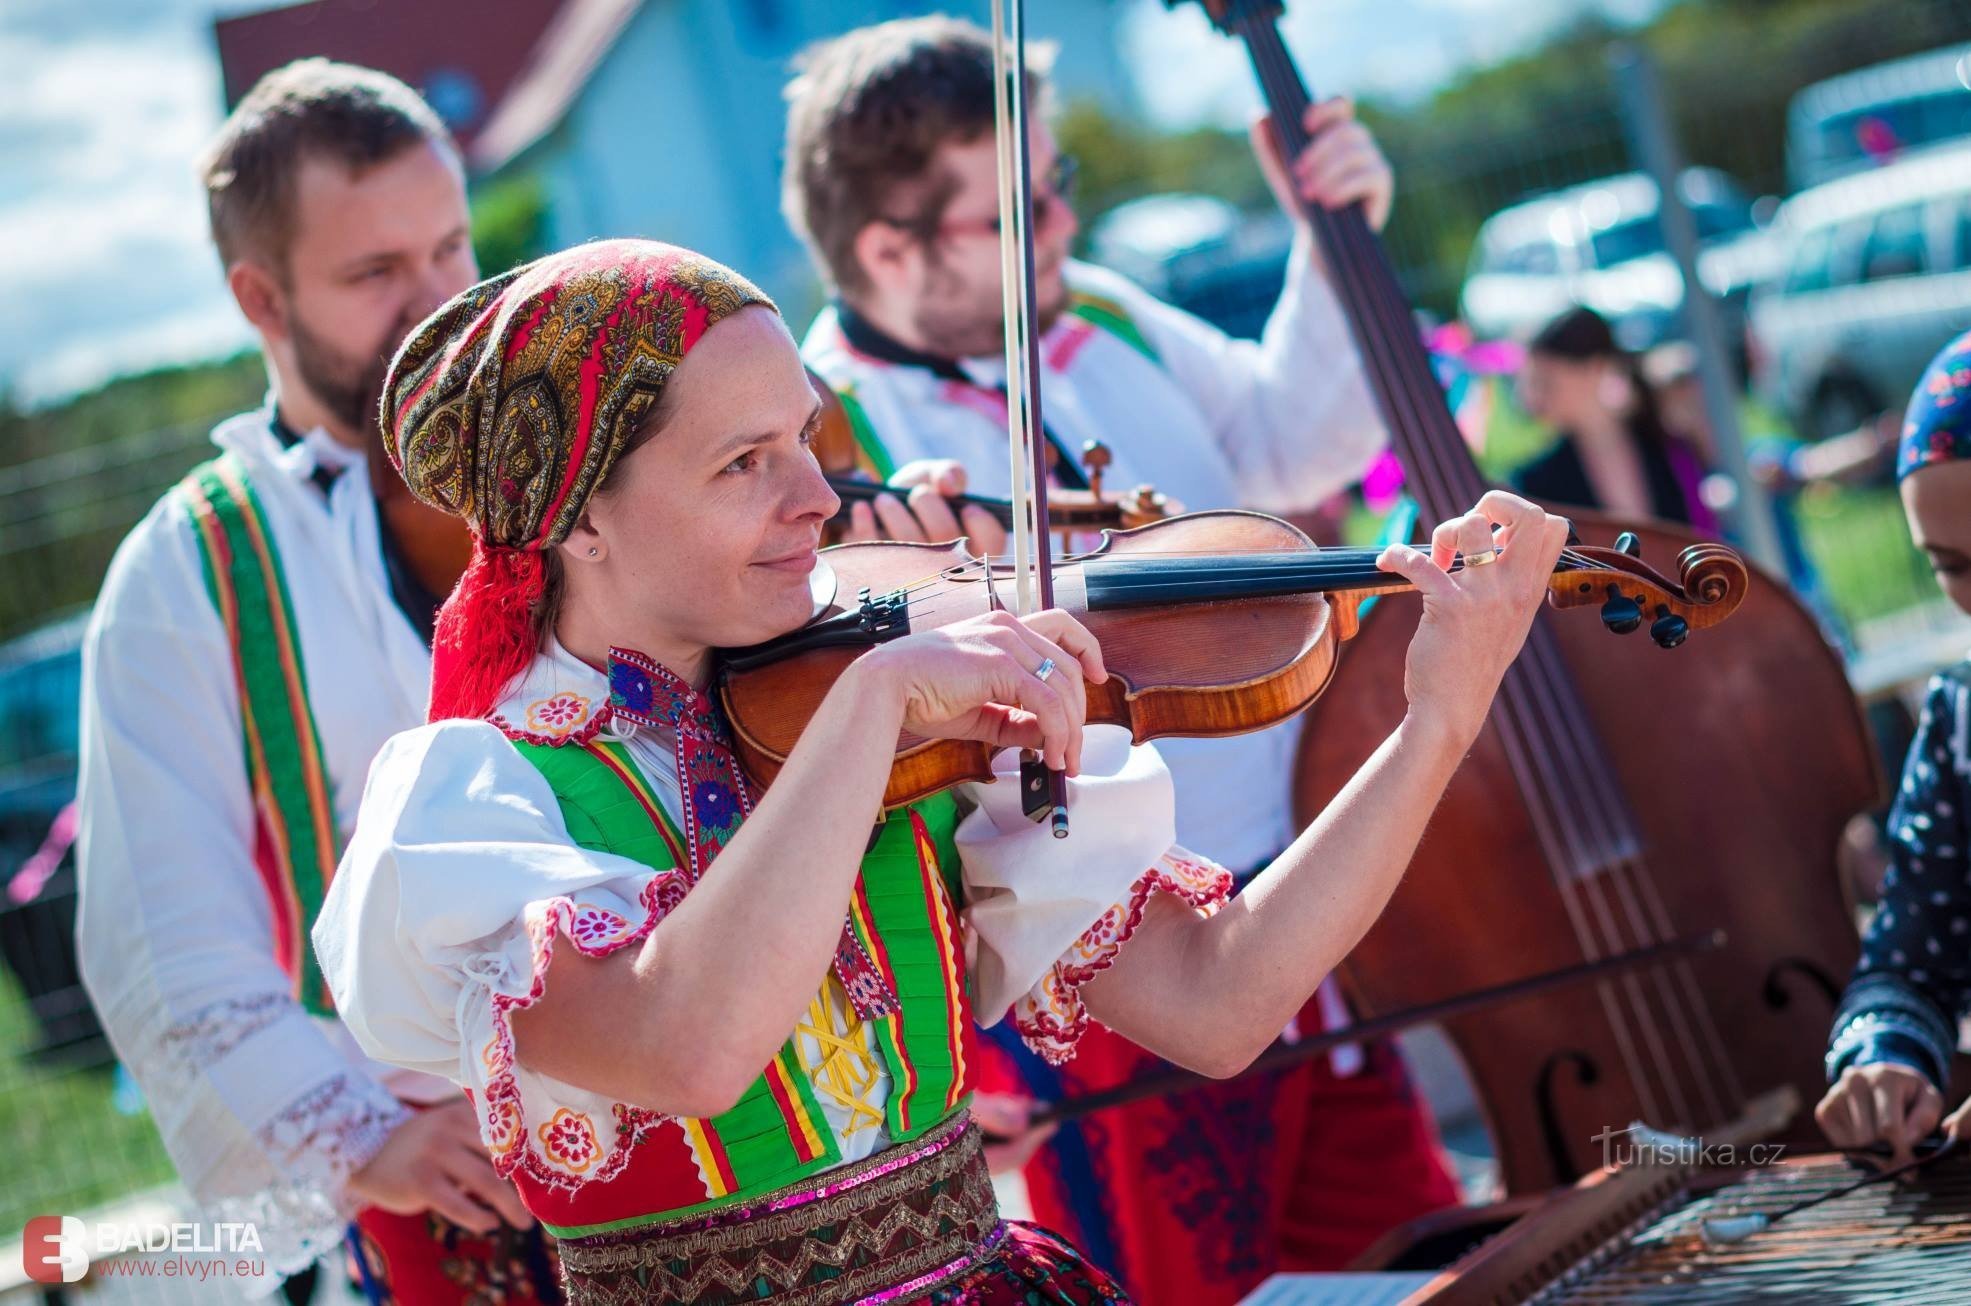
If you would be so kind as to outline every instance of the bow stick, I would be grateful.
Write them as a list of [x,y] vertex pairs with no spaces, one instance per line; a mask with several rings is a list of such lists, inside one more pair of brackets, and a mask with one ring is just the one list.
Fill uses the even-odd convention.
[[[1054,605],[1047,491],[1039,388],[1039,343],[1033,316],[1036,274],[1032,241],[1033,211],[1029,139],[1024,0],[1011,0],[1010,46],[1005,0],[991,0],[995,78],[995,139],[997,151],[1007,408],[1013,512],[1013,549],[1017,614],[1023,616]],[[1065,775],[1045,768],[1036,754],[1026,753],[1021,762],[1022,809],[1033,820],[1049,819],[1056,839],[1068,835]]]

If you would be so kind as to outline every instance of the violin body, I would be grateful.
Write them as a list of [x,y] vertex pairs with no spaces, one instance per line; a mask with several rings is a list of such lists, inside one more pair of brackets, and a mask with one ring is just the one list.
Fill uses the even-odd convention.
[[[1055,565],[1055,604],[1080,618],[1099,642],[1112,676],[1103,685],[1087,685],[1088,724],[1126,726],[1137,743],[1169,735],[1218,736],[1250,732],[1290,717],[1318,696],[1332,674],[1339,640],[1352,628],[1352,605],[1335,605],[1320,592],[1153,607],[1090,608],[1086,567],[1129,556],[1212,552],[1310,554],[1316,551],[1305,535],[1286,523],[1257,513],[1227,511],[1185,515],[1129,531],[1106,532],[1101,548]],[[763,784],[776,774],[834,681],[866,648],[823,648],[720,678],[720,692],[744,767]],[[911,615],[912,630],[930,629],[1012,605],[1010,568],[978,566],[957,544],[876,543],[838,545],[820,555],[835,571],[838,612],[865,588],[876,594],[902,590],[948,569],[954,574],[936,600]],[[934,740],[905,734],[884,800],[886,809],[900,807],[959,783],[992,779],[991,749],[972,741]]]
[[[1849,816],[1874,804],[1881,788],[1873,748],[1839,660],[1806,610],[1779,584],[1755,572],[1739,613],[1707,637],[1703,658],[1667,657],[1645,641],[1601,638],[1577,623],[1547,621],[1646,848],[1643,878],[1612,866],[1573,877],[1575,907],[1593,916],[1584,932],[1570,915],[1568,871],[1552,871],[1494,717],[1453,779],[1390,906],[1341,967],[1345,986],[1365,1019],[1585,959],[1582,933],[1622,945],[1722,928],[1726,946],[1705,956],[1615,982],[1552,991],[1445,1023],[1491,1128],[1508,1192],[1527,1193],[1570,1181],[1603,1165],[1602,1133],[1641,1118],[1665,1127],[1716,1125],[1698,1103],[1693,1051],[1715,1026],[1738,1099],[1786,1084],[1811,1103],[1824,1088],[1821,1059],[1834,1005],[1859,952],[1853,913],[1836,866],[1836,845]],[[1332,689],[1308,714],[1293,788],[1300,821],[1319,813],[1401,717],[1403,655],[1416,623],[1413,607],[1378,604],[1338,667]],[[1695,538],[1668,524],[1620,524],[1569,510],[1588,539],[1627,529],[1641,536],[1645,556],[1679,549]],[[1804,1112],[1780,1142],[1823,1147]],[[1694,1119],[1672,1117],[1670,1077],[1680,1078]],[[1612,1019],[1610,1010],[1654,1012],[1655,1020]],[[1585,811],[1597,797],[1583,791],[1572,799]]]

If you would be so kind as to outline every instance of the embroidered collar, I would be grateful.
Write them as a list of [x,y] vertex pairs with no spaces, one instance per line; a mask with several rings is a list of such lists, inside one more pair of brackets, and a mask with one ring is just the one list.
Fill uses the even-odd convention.
[[693,731],[717,739],[724,739],[723,724],[712,701],[654,659],[638,651],[612,646],[608,653],[607,678],[609,694],[606,708],[615,716],[643,727],[664,727],[682,735]]
[[534,658],[526,673],[513,684],[487,720],[512,739],[552,746],[588,743],[610,721],[609,686],[605,674],[572,654],[551,637],[546,648]]
[[723,741],[728,733],[715,703],[654,659],[635,650],[611,646],[605,668],[598,670],[552,638],[487,719],[510,738],[552,746],[587,743],[606,727],[652,728],[681,738],[688,735]]

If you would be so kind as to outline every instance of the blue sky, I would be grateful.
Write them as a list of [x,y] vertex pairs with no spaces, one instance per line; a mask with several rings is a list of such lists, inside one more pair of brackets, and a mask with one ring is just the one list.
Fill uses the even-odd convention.
[[[250,337],[222,287],[191,162],[221,116],[219,75],[209,27],[214,14],[266,7],[266,0],[6,0],[0,7],[0,279],[7,311],[0,314],[0,383],[30,402],[86,387],[125,371],[216,356],[248,343]],[[1588,7],[1633,19],[1656,9],[1664,0],[1304,0],[1289,9],[1287,33],[1318,90],[1421,94],[1462,64],[1497,60]],[[1254,106],[1249,77],[1237,44],[1211,36],[1201,8],[1191,5],[1169,14],[1161,0],[1126,0],[1118,36],[1152,118],[1171,127],[1205,121],[1242,122]]]

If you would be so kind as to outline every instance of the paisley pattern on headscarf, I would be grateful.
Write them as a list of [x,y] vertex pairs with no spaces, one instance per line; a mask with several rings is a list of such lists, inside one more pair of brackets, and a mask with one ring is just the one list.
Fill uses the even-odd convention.
[[778,310],[762,292],[736,273],[695,253],[658,242],[620,240],[591,243],[538,260],[462,292],[423,323],[398,351],[387,379],[382,413],[386,448],[418,499],[465,519],[475,537],[472,559],[439,614],[434,636],[431,718],[485,716],[537,652],[533,618],[547,586],[543,551],[565,540],[614,464],[652,411],[681,359],[714,323],[749,304]]
[[485,544],[509,548],[542,548],[562,541],[621,450],[653,407],[681,357],[711,325],[749,303],[775,307],[765,294],[728,268],[677,247],[642,241],[605,241],[552,255],[470,288],[423,323],[398,352],[387,382],[384,419],[388,448],[418,498],[466,519]]
[[1930,364],[1911,399],[1899,443],[1895,474],[1898,481],[1928,465],[1971,457],[1971,331],[1949,343]]

